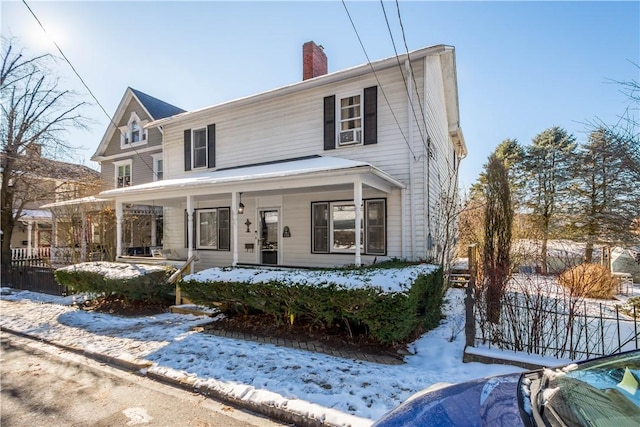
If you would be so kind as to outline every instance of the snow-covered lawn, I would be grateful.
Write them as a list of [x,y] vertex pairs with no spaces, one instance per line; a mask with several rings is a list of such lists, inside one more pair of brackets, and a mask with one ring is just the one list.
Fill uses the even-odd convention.
[[[426,334],[409,347],[416,354],[405,358],[406,364],[391,366],[346,359],[278,346],[221,338],[192,330],[196,327],[212,320],[191,315],[165,314],[134,319],[83,311],[72,305],[73,297],[55,297],[24,291],[0,297],[1,326],[62,344],[132,360],[134,358],[150,360],[154,365],[149,369],[175,378],[193,378],[197,383],[257,401],[285,401],[288,406],[306,407],[318,416],[325,416],[334,422],[342,417],[349,418],[349,414],[362,418],[362,426],[376,419],[414,393],[437,382],[460,382],[485,376],[521,371],[521,369],[508,365],[485,365],[480,363],[461,363],[464,345],[464,291],[459,289],[448,290],[444,309],[447,317],[438,328]],[[317,415],[318,405],[326,414]],[[552,360],[545,361],[551,365],[559,363]]]
[[[415,354],[405,357],[405,364],[392,366],[347,359],[267,344],[228,339],[199,332],[197,326],[210,322],[213,318],[168,313],[138,318],[126,318],[80,310],[77,304],[84,296],[56,297],[24,291],[2,296],[0,300],[0,326],[58,343],[127,360],[147,360],[153,364],[148,370],[181,380],[189,379],[197,386],[204,386],[255,402],[268,402],[297,409],[339,424],[341,419],[353,425],[367,425],[416,392],[438,382],[461,382],[481,377],[522,371],[515,366],[462,363],[464,343],[464,289],[449,289],[446,295],[443,309],[446,317],[438,327],[409,345],[409,349]],[[429,266],[417,266],[401,272],[390,270],[374,270],[356,278],[346,278],[343,272],[315,277],[313,272],[285,272],[244,269],[240,270],[214,269],[192,276],[199,279],[260,281],[279,280],[303,280],[310,284],[332,282],[354,287],[376,285],[387,291],[403,291],[416,275],[429,270]],[[516,277],[510,291],[522,292],[524,287],[544,290],[545,296],[559,298],[564,291],[551,279],[534,276],[534,278]],[[566,361],[479,347],[472,350],[476,353],[496,355],[504,359],[532,362],[550,366],[562,364]],[[586,301],[588,307],[599,307],[600,301]],[[608,309],[621,300],[605,303]]]

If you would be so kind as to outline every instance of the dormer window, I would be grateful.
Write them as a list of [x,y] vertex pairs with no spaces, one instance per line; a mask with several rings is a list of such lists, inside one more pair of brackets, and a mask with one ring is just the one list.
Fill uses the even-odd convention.
[[140,129],[137,121],[134,120],[131,124],[131,142],[135,143],[140,141]]
[[132,112],[127,125],[119,127],[121,135],[121,148],[125,148],[142,144],[146,144],[147,140],[147,130],[142,128],[147,121],[141,121],[135,112]]

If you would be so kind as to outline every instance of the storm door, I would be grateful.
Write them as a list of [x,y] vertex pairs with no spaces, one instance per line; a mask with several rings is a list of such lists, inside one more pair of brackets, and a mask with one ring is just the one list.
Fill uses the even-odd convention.
[[267,264],[274,265],[278,264],[278,248],[279,226],[279,214],[278,210],[260,210],[259,214],[260,216],[260,262],[263,264]]

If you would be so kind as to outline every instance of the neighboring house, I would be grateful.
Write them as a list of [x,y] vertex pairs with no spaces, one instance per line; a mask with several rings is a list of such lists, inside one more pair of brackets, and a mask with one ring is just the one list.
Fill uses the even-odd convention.
[[[98,162],[100,166],[103,189],[123,188],[155,181],[163,179],[162,131],[161,127],[145,128],[147,124],[153,121],[184,112],[184,110],[135,89],[128,87],[125,92],[107,129],[98,147],[91,160]],[[113,259],[110,248],[115,241],[115,220],[113,214],[109,215],[109,207],[114,206],[112,202],[93,197],[87,197],[63,203],[56,203],[44,206],[54,212],[64,212],[66,217],[74,216],[76,222],[85,224],[86,232],[79,233],[85,238],[80,238],[78,245],[82,247],[79,256],[68,261],[73,261],[89,259]],[[124,232],[123,248],[125,254],[134,255],[150,254],[151,248],[162,245],[162,207],[151,204],[129,204],[124,211],[122,225]],[[59,247],[61,254],[68,252]]]
[[[99,197],[116,201],[118,254],[126,254],[127,237],[124,221],[128,204],[162,206],[164,213],[163,253],[182,259],[197,254],[196,271],[215,266],[246,264],[294,266],[315,266],[362,265],[393,258],[416,260],[433,259],[452,227],[443,212],[446,199],[455,196],[459,163],[467,152],[460,125],[454,47],[441,45],[327,74],[327,60],[322,48],[309,41],[303,48],[303,81],[281,88],[143,124],[139,132],[148,131],[149,145],[163,132],[163,181],[143,183],[136,179],[136,168],[145,169],[132,161],[131,185],[102,192]],[[129,150],[120,139],[119,150],[106,151],[107,144],[117,145],[118,137],[108,132],[97,154],[107,175],[114,169],[104,164],[106,159],[118,166]],[[124,113],[120,124],[131,123]]]
[[14,213],[17,217],[17,224],[12,231],[11,244],[12,252],[14,257],[28,257],[40,255],[42,248],[49,248],[55,238],[55,233],[51,211],[39,208],[44,204],[63,201],[83,196],[99,189],[96,185],[99,179],[99,173],[89,167],[50,159],[42,156],[42,147],[37,144],[31,144],[25,151],[19,163],[25,165],[24,169],[19,171],[20,179],[8,185],[20,187],[15,190]]
[[[113,123],[109,125],[92,159],[100,164],[102,178],[107,188],[123,188],[160,180],[164,178],[163,137],[161,127],[145,128],[150,122],[184,112],[184,110],[128,86],[113,117]],[[145,204],[133,204],[126,206],[124,223],[125,233],[124,243],[125,253],[132,255],[150,254],[150,247],[162,246],[162,206],[155,206],[152,202]]]

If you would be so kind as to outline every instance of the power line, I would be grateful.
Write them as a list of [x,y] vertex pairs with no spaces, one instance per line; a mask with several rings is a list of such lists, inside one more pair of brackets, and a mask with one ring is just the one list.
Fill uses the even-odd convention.
[[[118,127],[94,94],[76,69],[64,53],[53,37],[51,37],[35,13],[30,7],[25,0],[22,0],[24,4],[37,22],[43,31],[55,46],[63,58],[68,64],[96,103],[107,117],[112,125],[118,130]],[[131,147],[136,154],[142,161],[152,172],[157,177],[156,173],[153,169],[134,147],[132,144]],[[121,131],[121,136],[125,136],[124,135]]]
[[[415,121],[419,123],[419,121],[410,95],[408,86],[405,77],[403,68],[400,62],[399,55],[396,47],[395,42],[390,26],[384,5],[383,0],[380,0],[381,5],[387,26],[394,50],[397,63],[399,69],[401,73],[403,82]],[[425,143],[425,138],[421,127],[418,124],[418,129],[423,144],[427,150],[427,154],[431,153],[430,152],[430,148]],[[413,69],[412,69],[409,56],[407,54],[407,58],[409,61],[411,72],[413,75]],[[423,117],[423,121],[425,128],[426,133],[426,123],[424,119],[424,114],[422,111]],[[418,101],[420,102],[419,94],[416,86],[416,92],[418,95]],[[414,85],[416,85],[415,78],[413,79]],[[429,142],[428,135],[427,136],[427,142]]]
[[417,161],[417,158],[411,147],[407,138],[404,133],[397,117],[391,106],[389,101],[375,70],[367,53],[363,43],[352,18],[349,12],[344,0],[341,1],[346,12],[363,51],[367,60],[368,64],[372,71],[385,100],[392,114],[400,132],[414,159]]

